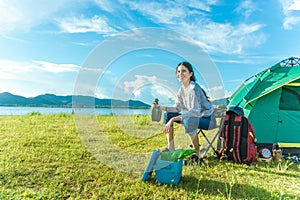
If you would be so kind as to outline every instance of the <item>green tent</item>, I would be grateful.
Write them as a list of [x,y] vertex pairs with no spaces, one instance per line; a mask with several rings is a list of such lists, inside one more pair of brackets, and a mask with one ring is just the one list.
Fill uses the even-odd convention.
[[271,145],[276,144],[280,147],[289,147],[300,148],[300,59],[293,57],[282,61],[250,78],[230,97],[227,108],[238,105],[244,109],[245,116],[249,119],[253,126],[258,145],[260,144]]

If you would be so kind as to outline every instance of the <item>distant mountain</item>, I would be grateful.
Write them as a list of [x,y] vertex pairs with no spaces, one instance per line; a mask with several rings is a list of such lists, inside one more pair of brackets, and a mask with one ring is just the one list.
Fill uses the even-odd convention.
[[15,105],[22,104],[27,101],[27,98],[21,96],[10,94],[12,93],[5,92],[4,93],[0,93],[0,105]]
[[66,96],[59,96],[52,94],[46,94],[28,98],[21,96],[16,95],[6,92],[0,94],[0,106],[30,106],[53,107],[72,107],[73,102],[77,106],[81,106],[83,107],[87,105],[91,106],[100,107],[119,107],[142,108],[148,108],[151,106],[141,101],[131,100],[126,101],[111,99],[101,99],[88,96],[74,96],[70,95]]
[[222,98],[224,99],[219,99],[212,101],[212,104],[215,105],[222,106],[223,105],[227,105],[227,100],[228,102],[227,98]]
[[[30,106],[53,107],[72,107],[73,103],[77,106],[81,106],[83,107],[87,105],[98,107],[120,107],[143,108],[148,108],[151,106],[141,101],[131,100],[126,101],[111,99],[101,99],[88,96],[74,96],[70,95],[66,96],[59,96],[52,94],[46,94],[28,98],[21,96],[16,95],[6,92],[0,94],[0,106]],[[226,105],[226,98],[220,99],[212,101],[212,105]]]

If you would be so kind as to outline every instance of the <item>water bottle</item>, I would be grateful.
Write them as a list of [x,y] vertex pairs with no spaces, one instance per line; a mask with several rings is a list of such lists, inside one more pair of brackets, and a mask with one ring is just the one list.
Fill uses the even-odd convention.
[[156,98],[153,103],[151,107],[151,117],[152,121],[157,121],[158,123],[161,119],[162,112],[159,106],[158,107],[159,103],[158,102],[160,101]]

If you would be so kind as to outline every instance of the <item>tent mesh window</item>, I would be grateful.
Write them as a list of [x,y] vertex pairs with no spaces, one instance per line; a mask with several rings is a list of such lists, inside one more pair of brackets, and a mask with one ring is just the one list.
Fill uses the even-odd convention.
[[287,59],[286,59],[282,61],[281,61],[280,65],[283,67],[292,67],[298,65],[300,65],[300,58],[292,57]]
[[279,108],[282,110],[289,110],[300,111],[300,87],[288,86],[284,86],[282,89],[281,95]]

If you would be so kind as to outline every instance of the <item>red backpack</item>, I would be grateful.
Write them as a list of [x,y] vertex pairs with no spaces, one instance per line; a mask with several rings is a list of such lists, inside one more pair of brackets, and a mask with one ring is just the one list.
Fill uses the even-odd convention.
[[243,116],[243,112],[242,108],[238,107],[234,107],[229,109],[226,113],[222,130],[220,138],[221,140],[221,147],[219,151],[219,155],[220,159],[227,157],[229,161],[230,159],[237,163],[250,165],[250,163],[257,161],[257,149],[256,140],[254,135],[254,131],[253,127],[247,118]]

